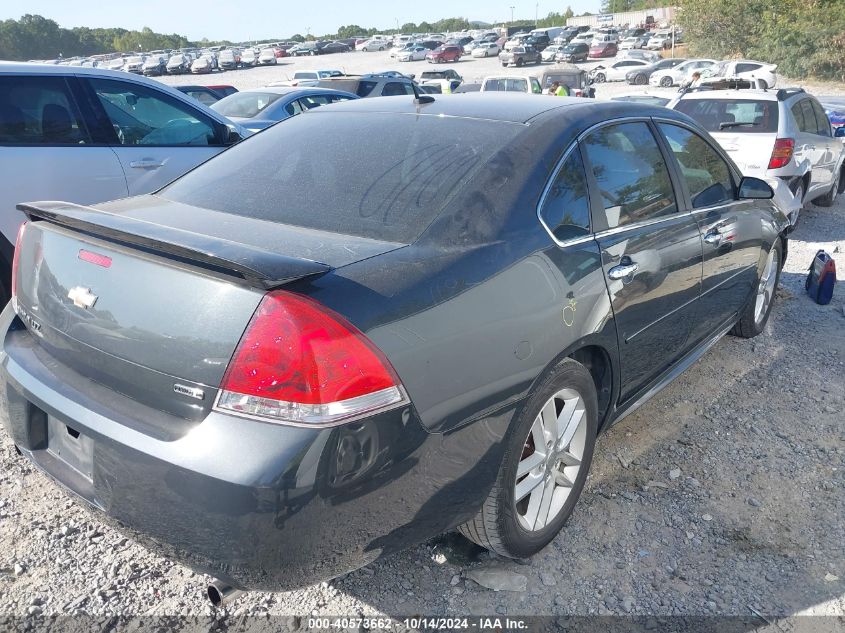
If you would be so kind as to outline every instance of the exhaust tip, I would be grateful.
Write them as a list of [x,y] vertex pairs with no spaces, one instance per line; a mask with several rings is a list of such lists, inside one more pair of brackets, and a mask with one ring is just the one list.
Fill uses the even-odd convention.
[[206,590],[207,597],[214,607],[220,607],[234,600],[244,592],[218,580],[213,580],[208,586]]

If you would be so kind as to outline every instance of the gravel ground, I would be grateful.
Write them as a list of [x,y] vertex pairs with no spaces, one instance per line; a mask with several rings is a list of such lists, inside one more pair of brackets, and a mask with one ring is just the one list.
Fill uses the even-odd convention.
[[[840,271],[845,271],[845,195],[828,209],[807,205],[792,236],[778,297],[765,333],[751,341],[727,337],[673,384],[598,440],[591,476],[570,523],[550,546],[528,561],[510,561],[492,556],[451,533],[331,582],[279,594],[248,594],[215,614],[202,595],[208,579],[153,554],[105,526],[19,456],[3,432],[0,441],[0,616],[47,614],[136,615],[196,615],[230,620],[246,615],[538,614],[545,615],[631,614],[654,617],[731,614],[770,620],[770,631],[787,631],[792,620],[774,620],[801,614],[824,614],[845,625],[845,384],[845,297],[840,283],[830,306],[815,306],[803,292],[804,273],[816,249],[825,248],[837,258]],[[504,582],[519,591],[493,591],[472,580]],[[243,71],[248,76],[278,68]]]

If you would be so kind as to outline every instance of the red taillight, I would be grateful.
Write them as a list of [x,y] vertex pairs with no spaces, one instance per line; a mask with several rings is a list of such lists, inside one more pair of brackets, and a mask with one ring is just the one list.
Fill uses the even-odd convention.
[[775,142],[773,151],[769,162],[768,169],[778,169],[787,165],[792,158],[794,149],[794,140],[790,138],[778,138]]
[[21,245],[27,224],[25,221],[19,228],[16,239],[15,249],[13,257],[11,276],[11,296],[14,300],[17,295],[17,281],[19,261]]
[[335,423],[400,402],[404,399],[399,381],[388,360],[363,334],[341,317],[311,299],[284,291],[276,291],[266,295],[253,316],[230,362],[223,379],[216,407],[229,411],[287,422],[318,424]]
[[78,258],[83,261],[97,265],[106,268],[110,268],[112,264],[112,258],[108,256],[82,249],[81,248],[78,253]]

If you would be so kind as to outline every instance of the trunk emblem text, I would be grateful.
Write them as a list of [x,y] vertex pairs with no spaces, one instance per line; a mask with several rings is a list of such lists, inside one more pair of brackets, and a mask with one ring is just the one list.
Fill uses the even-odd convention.
[[200,389],[184,385],[177,383],[175,383],[173,387],[174,392],[183,395],[199,400],[204,400],[204,391]]
[[67,296],[73,302],[75,306],[80,307],[84,309],[88,309],[94,306],[99,296],[93,294],[90,289],[80,286],[78,286],[73,288],[69,291]]

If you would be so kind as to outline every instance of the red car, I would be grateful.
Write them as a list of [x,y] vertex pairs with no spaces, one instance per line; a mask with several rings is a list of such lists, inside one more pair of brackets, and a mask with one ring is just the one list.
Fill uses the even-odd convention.
[[603,42],[601,43],[590,47],[589,54],[589,58],[594,58],[615,57],[618,52],[618,45],[613,42]]
[[439,47],[426,55],[426,59],[431,63],[454,62],[459,61],[462,55],[462,49],[458,46],[449,45]]

